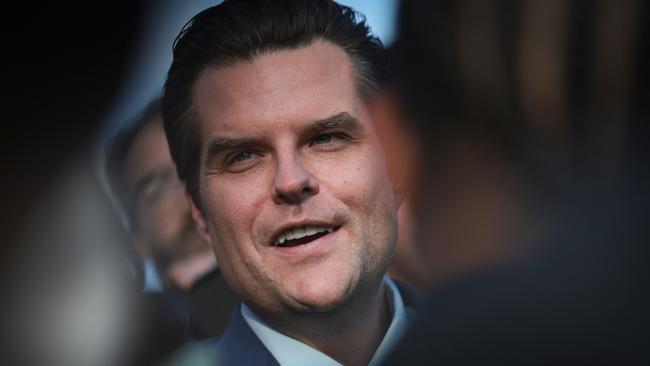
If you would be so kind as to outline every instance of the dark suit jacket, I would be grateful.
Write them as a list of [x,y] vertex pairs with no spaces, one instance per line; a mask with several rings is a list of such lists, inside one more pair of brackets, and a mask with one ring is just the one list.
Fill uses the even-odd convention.
[[238,304],[240,300],[231,290],[218,268],[206,274],[196,281],[189,292],[185,293],[187,307],[190,316],[189,329],[191,335],[195,340],[200,340],[222,335],[227,327],[232,310]]
[[225,332],[215,343],[217,350],[218,365],[239,365],[243,366],[252,365],[280,365],[255,334],[241,314],[241,303],[233,309],[228,328]]
[[647,344],[650,327],[647,260],[641,254],[647,251],[649,234],[648,215],[640,213],[650,205],[643,203],[642,194],[631,191],[629,197],[606,192],[601,194],[574,193],[563,210],[555,231],[545,237],[547,242],[538,246],[542,249],[525,261],[475,274],[436,290],[418,314],[418,321],[384,365],[632,365],[650,365],[650,351]]
[[[278,362],[258,338],[245,320],[241,314],[241,304],[236,306],[232,313],[229,325],[222,337],[215,341],[215,345],[217,352],[218,365],[239,365],[244,366],[251,365],[275,365],[280,366]],[[395,281],[398,287],[407,312],[411,312],[417,305],[420,300],[420,296],[412,290],[404,285],[400,284]]]

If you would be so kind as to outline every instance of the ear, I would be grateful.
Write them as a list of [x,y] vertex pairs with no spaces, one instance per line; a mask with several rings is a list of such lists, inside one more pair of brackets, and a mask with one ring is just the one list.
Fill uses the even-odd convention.
[[401,104],[398,96],[393,90],[386,90],[371,103],[369,110],[385,155],[389,175],[393,185],[395,196],[399,205],[413,191],[415,182],[417,159],[419,149],[418,140],[415,136],[411,126],[402,110]]
[[207,227],[204,216],[200,209],[196,205],[191,197],[186,192],[185,196],[187,201],[190,208],[192,217],[196,225],[196,227],[200,237],[207,243],[212,247],[212,243],[208,228]]

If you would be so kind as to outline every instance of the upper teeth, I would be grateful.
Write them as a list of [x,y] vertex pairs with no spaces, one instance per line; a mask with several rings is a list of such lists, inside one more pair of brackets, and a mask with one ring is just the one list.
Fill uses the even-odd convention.
[[304,237],[313,235],[324,232],[331,232],[334,230],[331,228],[315,227],[309,226],[291,229],[284,232],[276,239],[275,244],[279,245],[283,244],[286,240],[290,240],[299,239]]

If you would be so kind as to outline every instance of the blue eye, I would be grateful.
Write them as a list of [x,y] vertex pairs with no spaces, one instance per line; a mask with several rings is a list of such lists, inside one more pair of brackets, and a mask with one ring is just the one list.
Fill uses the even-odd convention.
[[242,152],[235,155],[232,160],[235,161],[244,161],[249,159],[252,157],[252,153],[248,151],[244,151],[246,152]]
[[325,144],[331,142],[333,137],[331,134],[322,134],[313,139],[313,143],[316,144]]
[[240,151],[234,151],[225,158],[222,163],[221,168],[223,172],[234,173],[240,173],[248,170],[258,165],[262,160],[264,153],[260,151],[256,150],[244,150]]

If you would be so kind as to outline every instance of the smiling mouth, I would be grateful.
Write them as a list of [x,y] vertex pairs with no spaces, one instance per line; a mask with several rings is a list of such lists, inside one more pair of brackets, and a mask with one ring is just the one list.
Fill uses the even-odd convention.
[[336,230],[333,228],[318,227],[308,226],[299,228],[291,229],[285,231],[273,242],[273,246],[280,247],[293,247],[306,244],[325,236]]

